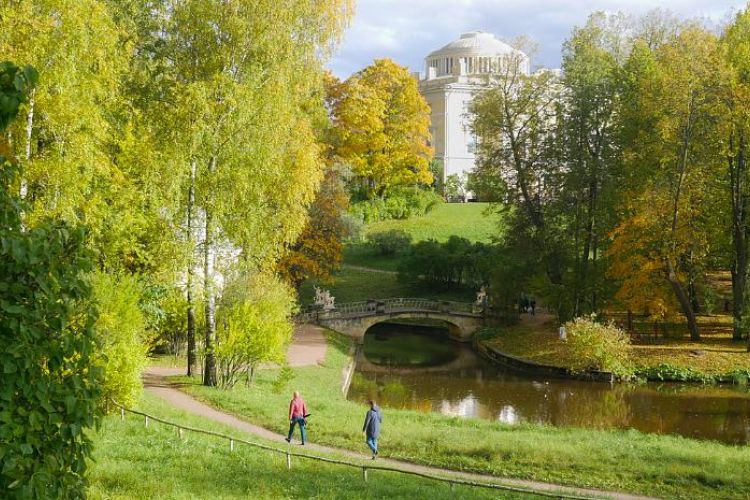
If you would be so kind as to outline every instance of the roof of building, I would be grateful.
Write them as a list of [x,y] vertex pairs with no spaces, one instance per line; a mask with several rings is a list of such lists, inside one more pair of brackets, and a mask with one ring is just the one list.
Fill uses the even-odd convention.
[[497,39],[493,34],[480,31],[474,31],[461,34],[459,39],[452,42],[435,51],[431,52],[427,57],[464,55],[471,56],[496,56],[505,55],[514,52],[516,49],[505,43]]

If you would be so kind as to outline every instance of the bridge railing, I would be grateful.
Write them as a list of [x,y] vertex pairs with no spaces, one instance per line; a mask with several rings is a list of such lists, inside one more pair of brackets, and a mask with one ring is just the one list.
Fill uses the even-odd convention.
[[453,314],[482,315],[482,308],[477,308],[476,304],[465,302],[435,300],[431,299],[402,297],[404,298],[391,298],[379,300],[371,300],[337,304],[335,308],[327,311],[319,310],[306,310],[295,317],[296,322],[313,322],[319,319],[350,318],[405,312],[419,312]]

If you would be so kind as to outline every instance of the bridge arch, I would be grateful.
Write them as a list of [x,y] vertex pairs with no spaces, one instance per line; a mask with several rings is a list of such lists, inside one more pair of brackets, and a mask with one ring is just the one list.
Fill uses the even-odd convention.
[[452,339],[464,342],[471,341],[475,332],[484,325],[484,317],[481,310],[477,310],[474,304],[423,299],[399,298],[379,301],[366,301],[357,303],[343,304],[330,311],[322,311],[315,313],[315,318],[320,325],[356,339],[359,344],[363,343],[365,334],[369,328],[376,324],[396,319],[423,319],[438,320],[449,325],[449,332]]

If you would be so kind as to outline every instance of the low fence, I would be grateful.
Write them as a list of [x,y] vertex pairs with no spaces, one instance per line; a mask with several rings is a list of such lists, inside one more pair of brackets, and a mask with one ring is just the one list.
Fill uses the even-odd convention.
[[[611,321],[620,328],[628,332],[639,340],[679,339],[690,335],[686,322],[664,321],[646,314],[621,311],[607,311],[602,314],[602,318],[607,321]],[[733,324],[715,316],[697,315],[697,319],[699,331],[703,334],[709,335],[714,334],[731,334],[733,330]]]
[[230,451],[234,451],[236,445],[240,444],[268,451],[286,456],[287,469],[291,469],[293,457],[323,462],[362,470],[363,481],[368,482],[368,471],[378,471],[391,472],[410,475],[449,484],[452,491],[456,485],[498,490],[502,490],[549,498],[583,500],[590,500],[595,497],[573,495],[560,492],[552,492],[530,489],[495,483],[484,483],[455,478],[447,478],[421,472],[371,464],[365,465],[347,461],[299,453],[245,440],[217,432],[197,428],[168,421],[140,411],[129,409],[116,402],[112,402],[120,411],[122,420],[124,420],[126,412],[143,417],[145,426],[149,426],[150,421],[158,422],[176,428],[178,437],[182,438],[185,431],[207,435],[219,438],[227,441]]

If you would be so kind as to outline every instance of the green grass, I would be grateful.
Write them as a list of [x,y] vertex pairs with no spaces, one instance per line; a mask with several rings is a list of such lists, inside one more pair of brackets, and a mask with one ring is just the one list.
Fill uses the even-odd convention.
[[[473,291],[465,288],[442,290],[431,288],[420,283],[403,283],[399,282],[396,275],[344,267],[335,275],[333,284],[319,284],[324,288],[330,290],[337,303],[355,302],[370,299],[377,299],[397,297],[416,297],[443,300],[468,301],[474,300],[475,295]],[[314,295],[314,282],[307,281],[300,289],[300,300],[303,305],[312,303]]]
[[497,236],[500,230],[501,218],[498,214],[487,214],[486,212],[490,205],[486,203],[441,203],[426,215],[402,220],[392,220],[380,221],[369,224],[364,228],[364,234],[399,229],[410,234],[415,242],[432,238],[441,241],[447,241],[450,236],[455,235],[466,238],[473,242],[490,242],[493,236]]
[[[573,485],[636,492],[673,498],[747,498],[750,493],[750,447],[727,445],[672,436],[649,435],[632,430],[596,430],[548,427],[525,424],[514,426],[489,421],[457,418],[409,410],[385,409],[381,447],[384,456],[436,466]],[[292,390],[301,390],[312,414],[309,431],[312,441],[354,450],[364,450],[360,431],[366,406],[345,400],[340,390],[342,368],[347,360],[348,341],[333,335],[325,366],[294,368],[295,378],[281,394],[275,393],[272,386],[279,372],[275,370],[261,371],[254,387],[224,391],[203,387],[183,377],[178,380],[190,383],[185,389],[196,397],[224,410],[279,432],[286,431],[286,407]]]
[[[90,483],[89,497],[93,499],[124,499],[147,498],[171,499],[206,498],[214,499],[341,498],[394,498],[407,499],[424,498],[451,499],[460,496],[478,498],[529,498],[529,495],[509,494],[460,486],[452,493],[447,484],[389,472],[369,471],[369,482],[365,483],[357,469],[293,457],[292,471],[287,470],[284,456],[236,443],[234,451],[230,451],[226,440],[187,432],[182,440],[178,439],[174,428],[152,421],[146,429],[142,418],[129,414],[123,422],[118,415],[106,418],[94,437],[95,452],[88,475]],[[144,412],[193,427],[215,431],[257,442],[264,441],[238,431],[171,408],[156,397],[146,394],[139,407]]]

